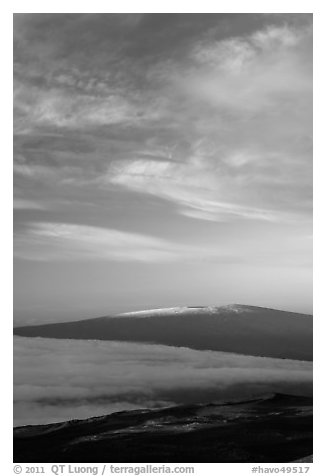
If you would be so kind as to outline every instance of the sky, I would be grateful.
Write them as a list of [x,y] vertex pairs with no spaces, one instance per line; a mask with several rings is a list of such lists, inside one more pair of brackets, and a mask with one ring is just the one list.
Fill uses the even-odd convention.
[[150,308],[240,303],[308,313],[312,311],[312,14],[14,14],[14,319],[17,324],[74,320]]

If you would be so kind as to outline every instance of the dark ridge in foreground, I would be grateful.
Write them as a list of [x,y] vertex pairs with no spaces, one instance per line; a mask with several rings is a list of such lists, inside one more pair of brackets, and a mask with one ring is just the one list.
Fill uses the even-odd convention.
[[115,317],[104,317],[79,321],[53,324],[18,327],[14,328],[14,334],[19,336],[55,338],[60,339],[90,339],[139,342],[192,348],[199,350],[209,350],[229,352],[250,355],[311,361],[313,353],[312,337],[313,325],[312,316],[258,307],[241,305],[233,305],[220,307],[195,307],[162,309],[129,313]]
[[14,429],[14,463],[66,463],[70,462],[95,463],[138,463],[211,462],[222,463],[239,462],[260,463],[289,462],[302,459],[312,454],[312,398],[276,394],[260,399],[232,404],[179,406],[156,410],[140,410],[115,413],[106,416],[46,425],[18,427]]

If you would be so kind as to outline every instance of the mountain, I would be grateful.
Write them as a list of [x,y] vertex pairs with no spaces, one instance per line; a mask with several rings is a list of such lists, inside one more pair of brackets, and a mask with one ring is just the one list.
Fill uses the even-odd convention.
[[253,462],[257,463],[290,462],[312,455],[312,398],[275,394],[256,400],[227,404],[220,404],[181,406],[155,410],[140,410],[120,412],[105,416],[46,425],[28,426],[14,428],[14,463],[98,462],[126,462],[130,463],[143,462],[195,462]]
[[301,360],[312,360],[312,316],[258,307],[243,305],[232,305],[219,307],[191,307],[160,309],[127,313],[111,317],[103,317],[71,322],[20,327],[14,328],[14,335],[30,337],[41,337],[61,339],[90,339],[141,342],[191,348],[201,350],[212,350],[260,356]]

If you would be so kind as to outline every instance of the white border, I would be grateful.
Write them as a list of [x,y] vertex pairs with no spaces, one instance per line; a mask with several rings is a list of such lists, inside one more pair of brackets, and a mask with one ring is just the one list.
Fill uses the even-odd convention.
[[119,2],[110,2],[103,0],[93,0],[90,2],[82,1],[78,2],[58,1],[50,1],[44,2],[37,0],[27,2],[22,0],[18,1],[17,0],[12,2],[11,12],[32,13],[50,13],[54,12],[59,13],[77,12],[94,13],[98,12],[105,13],[206,13],[204,12],[212,13],[310,13],[316,9],[312,7],[317,4],[317,2],[282,0],[268,1],[247,0],[246,2],[239,0],[221,1],[203,0],[195,2],[184,1],[158,0],[152,3],[148,0],[130,1],[122,0]]
[[[12,12],[31,13],[35,12],[50,13],[88,12],[119,13],[128,12],[141,13],[145,12],[156,13],[203,13],[314,13],[314,243],[314,303],[315,393],[315,401],[314,462],[308,474],[325,474],[326,467],[324,453],[326,388],[325,383],[324,352],[326,333],[324,310],[325,306],[326,282],[325,276],[326,262],[325,258],[326,226],[325,165],[326,158],[324,141],[325,133],[325,121],[324,116],[326,79],[325,75],[326,23],[325,8],[321,1],[296,1],[290,0],[260,1],[222,1],[216,2],[204,0],[197,2],[176,1],[152,2],[142,0],[113,2],[94,0],[90,2],[80,1],[74,3],[60,0],[52,1],[16,1],[1,7],[1,57],[2,127],[5,146],[2,148],[0,200],[1,212],[1,244],[2,258],[1,262],[2,318],[2,333],[1,352],[2,374],[1,403],[2,419],[1,468],[3,474],[12,474],[12,352],[12,210],[12,48]],[[250,469],[254,464],[208,464],[196,464],[196,475],[207,474],[218,475],[251,474]],[[276,464],[263,464],[264,467],[281,467]]]

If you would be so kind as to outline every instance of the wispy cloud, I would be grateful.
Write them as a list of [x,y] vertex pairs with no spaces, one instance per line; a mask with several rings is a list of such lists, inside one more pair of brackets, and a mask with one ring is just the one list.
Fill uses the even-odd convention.
[[13,204],[13,208],[17,210],[41,210],[45,208],[43,204],[35,201],[16,198],[18,199],[14,199]]
[[312,85],[311,72],[307,50],[312,40],[312,33],[310,27],[298,30],[284,26],[270,26],[262,30],[259,30],[248,36],[231,38],[215,42],[210,41],[195,46],[193,54],[197,65],[202,66],[192,70],[183,82],[183,88],[189,88],[189,93],[200,97],[219,107],[229,109],[231,113],[254,113],[272,114],[274,109],[284,109],[284,99],[288,104],[297,101],[306,103],[306,108],[310,106]]
[[[127,161],[123,163],[111,165],[106,176],[99,180],[105,182],[122,185],[133,190],[158,196],[165,199],[170,200],[176,204],[180,213],[190,217],[215,221],[223,221],[232,218],[273,221],[283,221],[290,218],[288,214],[278,209],[273,210],[234,202],[228,202],[224,199],[231,198],[239,199],[232,189],[228,191],[228,186],[232,187],[232,183],[228,177],[218,175],[209,161],[199,158],[191,158],[185,163],[176,163],[164,161],[144,160]],[[243,154],[239,160],[246,162],[246,159]]]
[[175,258],[178,251],[162,240],[145,236],[138,234],[87,226],[57,223],[35,223],[26,231],[15,237],[15,256],[26,259],[43,260],[70,260],[105,259],[121,261],[141,261],[146,262],[168,260]]
[[91,128],[106,125],[119,124],[123,123],[128,124],[138,123],[140,120],[138,107],[126,98],[120,95],[114,94],[109,94],[104,97],[98,97],[91,95],[79,95],[76,91],[73,96],[69,92],[56,89],[48,91],[41,91],[36,87],[26,87],[22,84],[17,86],[15,98],[16,104],[15,116],[17,119],[17,124],[16,128],[18,131],[27,124],[34,127],[45,126],[51,127],[75,129]]
[[95,260],[130,261],[154,263],[184,260],[194,260],[212,258],[223,261],[233,258],[224,252],[222,253],[215,249],[205,249],[194,246],[175,243],[155,237],[134,233],[89,226],[60,223],[35,223],[29,225],[27,229],[15,233],[14,257],[29,260],[53,261]]

